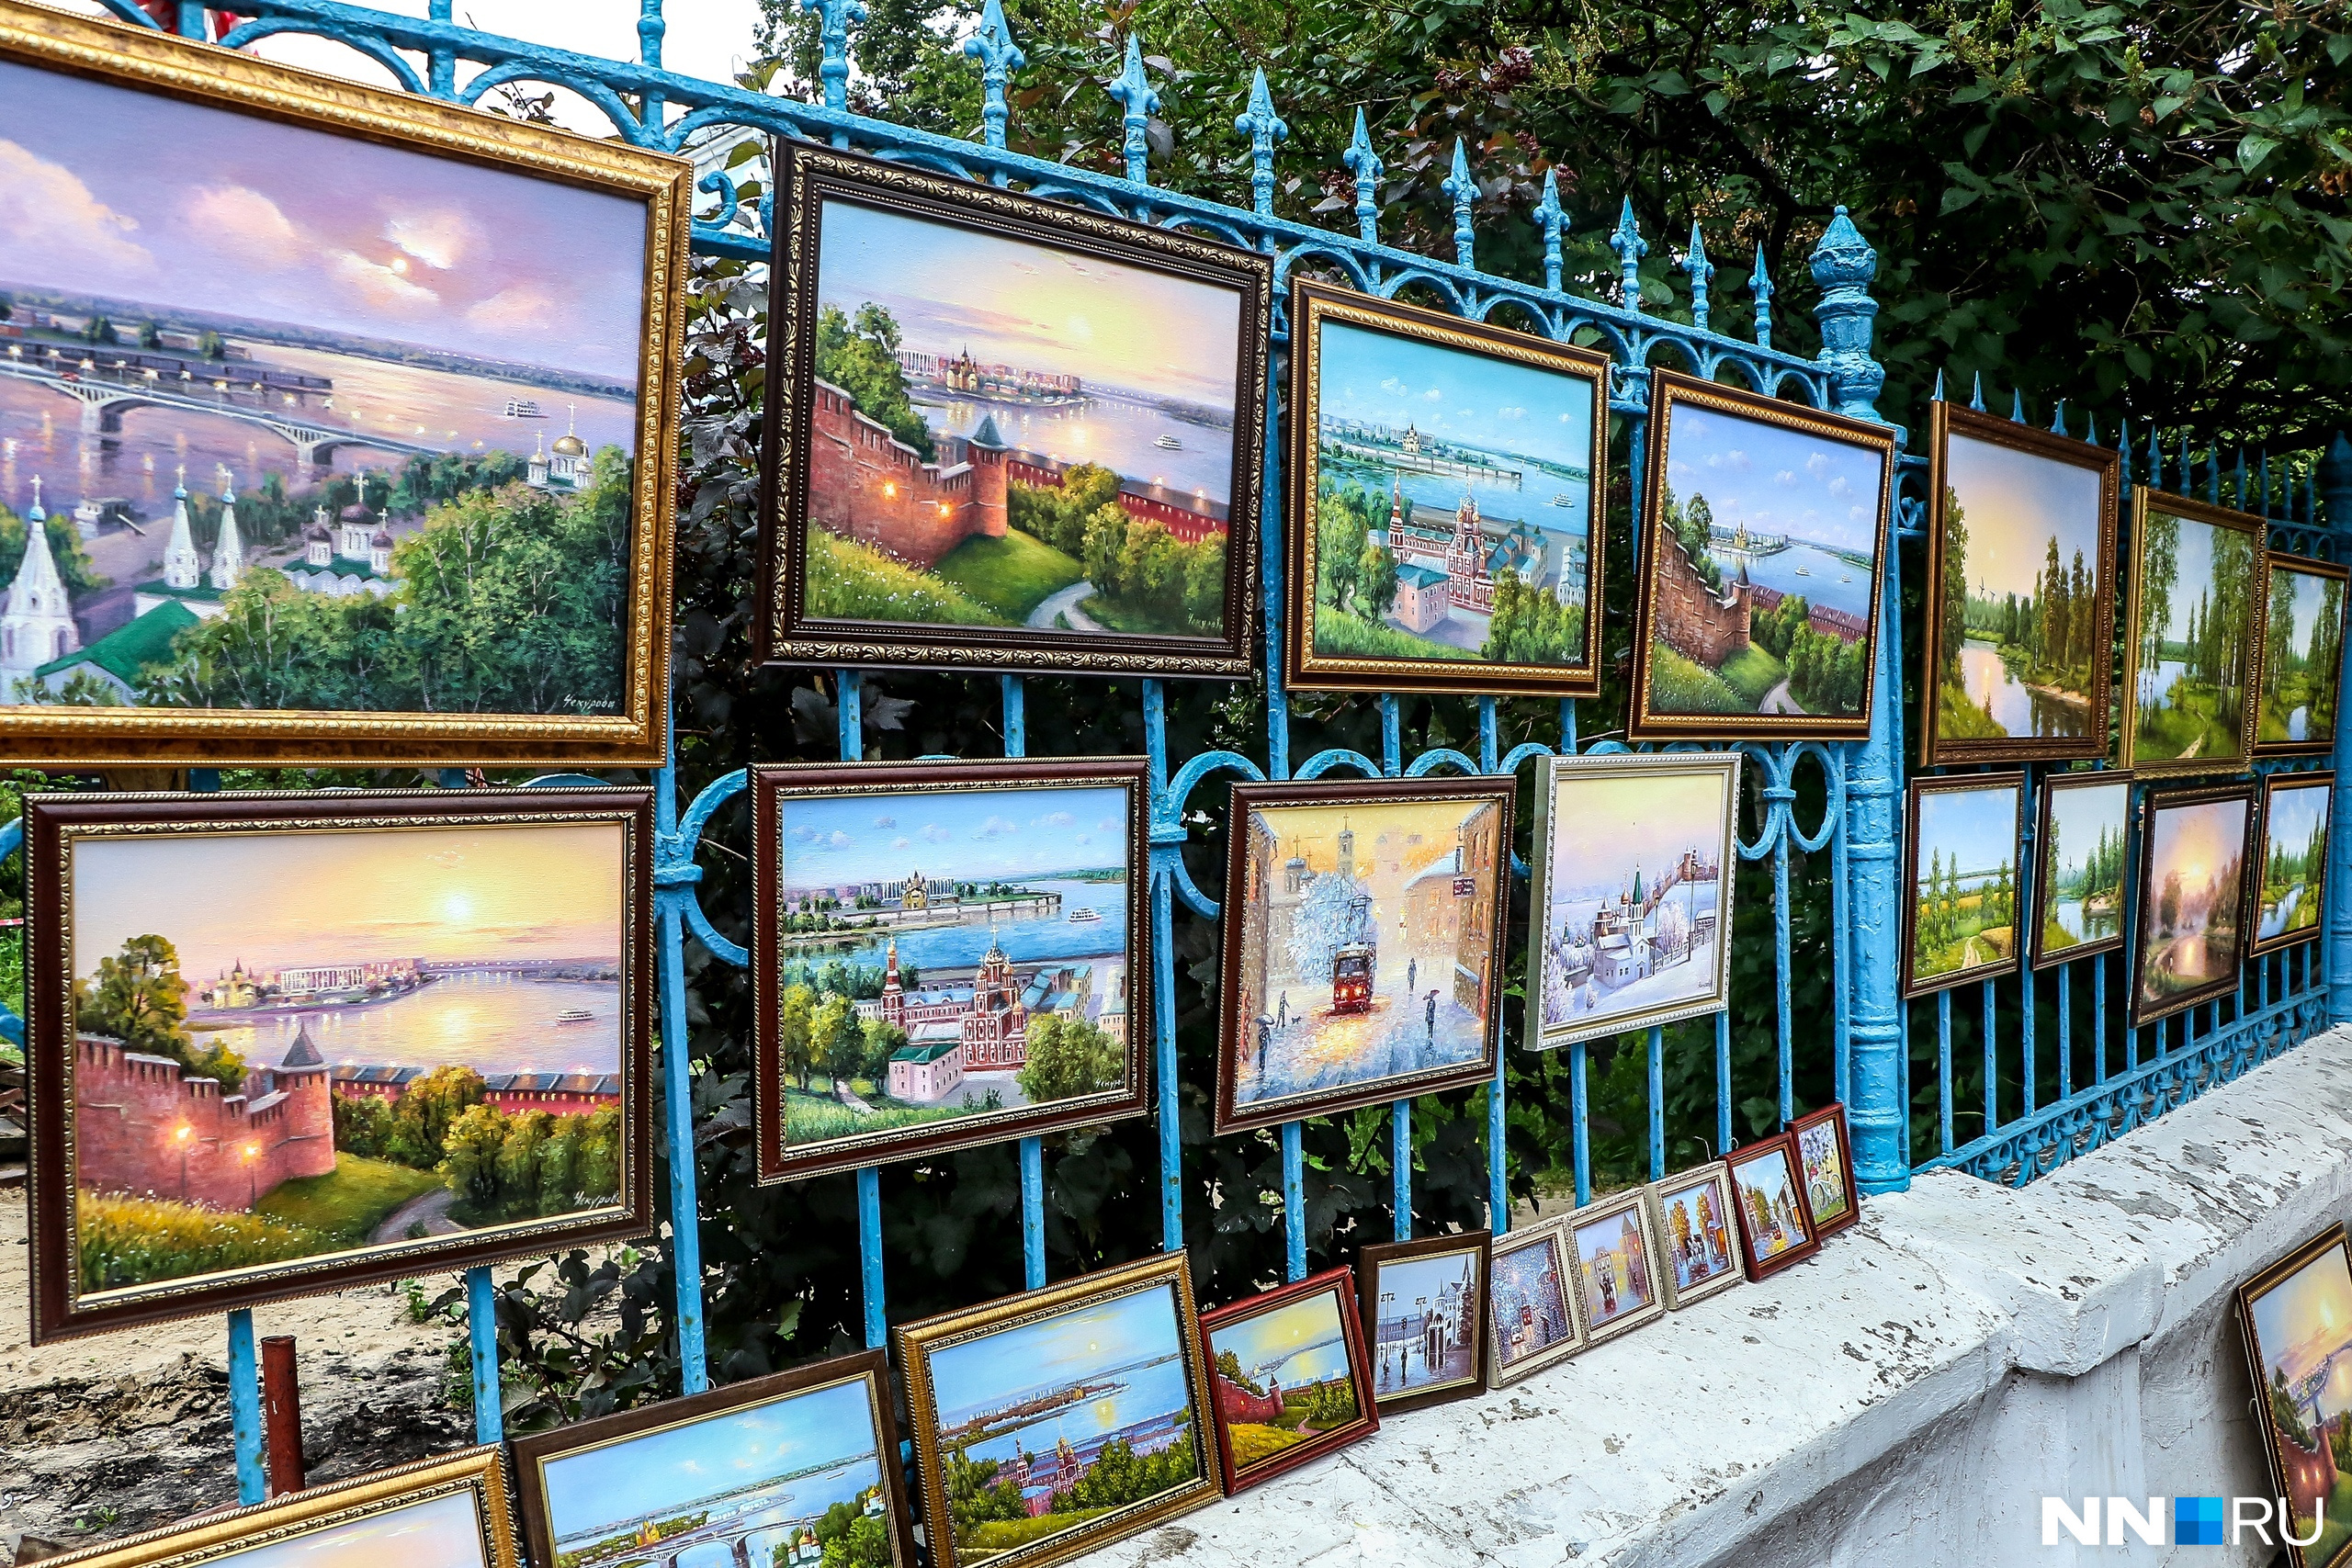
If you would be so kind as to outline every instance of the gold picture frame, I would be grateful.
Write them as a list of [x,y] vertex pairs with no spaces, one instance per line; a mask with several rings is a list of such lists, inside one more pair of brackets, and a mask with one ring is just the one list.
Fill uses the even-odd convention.
[[[2250,763],[2259,697],[2260,653],[2267,614],[2266,524],[2255,515],[2142,486],[2133,489],[2127,609],[2118,633],[2122,650],[2122,679],[2118,690],[2117,766],[2147,777],[2240,772]],[[2228,684],[2226,676],[2215,686],[2215,720],[2176,755],[2148,755],[2153,734],[2143,735],[2141,705],[2143,676],[2152,652],[2160,679],[2174,666],[2160,695],[2189,682],[2184,660],[2163,658],[2167,640],[2160,630],[2153,640],[2143,635],[2143,620],[2161,604],[2168,610],[2176,581],[2167,578],[2161,601],[2154,596],[2151,559],[2154,517],[2171,520],[2176,542],[2182,521],[2212,532],[2211,546],[2227,535],[2243,540],[2248,561],[2245,615],[2236,630],[2243,647],[2236,660],[2237,712],[2233,751],[2205,742],[2232,732],[2219,710]]]
[[[224,114],[258,136],[312,139],[320,134],[354,144],[355,155],[379,160],[414,153],[444,162],[479,183],[514,175],[548,188],[548,200],[567,210],[602,197],[621,198],[609,211],[635,237],[641,222],[642,271],[634,305],[620,294],[605,318],[617,322],[637,315],[634,353],[611,344],[614,374],[602,378],[573,371],[548,371],[540,378],[570,378],[564,389],[590,398],[592,428],[600,416],[616,434],[625,431],[634,451],[628,479],[597,479],[601,457],[575,428],[555,441],[554,468],[529,468],[537,492],[557,506],[558,492],[590,497],[603,481],[617,495],[625,482],[628,517],[606,535],[617,553],[625,553],[626,580],[598,590],[597,613],[616,612],[622,629],[608,657],[597,650],[584,667],[611,676],[611,691],[543,693],[537,708],[451,703],[426,706],[423,698],[378,711],[322,705],[264,706],[282,682],[232,705],[133,706],[157,660],[132,655],[170,651],[187,629],[232,612],[232,591],[244,590],[237,603],[254,604],[269,592],[306,608],[317,598],[330,607],[310,611],[323,615],[344,602],[373,595],[380,604],[391,594],[392,547],[408,545],[416,536],[392,536],[415,519],[391,517],[394,483],[384,475],[382,513],[368,521],[377,492],[363,476],[356,503],[342,514],[342,533],[330,528],[325,503],[338,494],[330,470],[313,467],[335,447],[375,448],[403,463],[421,453],[464,458],[463,432],[451,432],[458,447],[432,438],[422,445],[362,426],[365,411],[334,410],[334,378],[291,377],[319,384],[288,392],[291,414],[273,405],[275,367],[258,367],[253,389],[236,389],[223,377],[215,380],[211,396],[229,412],[200,417],[260,423],[270,414],[283,415],[267,440],[293,442],[295,476],[327,475],[311,492],[279,499],[288,508],[318,499],[310,531],[281,519],[256,529],[256,540],[285,526],[277,542],[246,549],[241,534],[229,536],[236,550],[223,551],[216,521],[213,554],[232,559],[234,572],[175,578],[172,556],[181,538],[176,520],[189,513],[185,473],[175,501],[164,489],[159,505],[176,513],[162,578],[140,585],[133,619],[153,625],[104,659],[62,609],[37,649],[56,654],[54,663],[28,664],[30,653],[9,667],[10,693],[35,677],[52,692],[73,679],[106,688],[115,700],[91,706],[74,702],[0,705],[0,748],[22,763],[84,763],[119,761],[153,766],[287,762],[412,765],[512,763],[657,766],[667,758],[666,709],[671,617],[671,560],[692,166],[682,160],[616,141],[596,140],[419,96],[361,85],[181,39],[166,32],[15,6],[0,16],[0,69],[16,66],[58,82],[62,92],[123,90],[159,102],[157,116],[186,115],[200,120]],[[138,350],[143,367],[131,365],[125,347],[111,367],[24,366],[85,403],[85,428],[105,434],[107,417],[120,432],[123,408],[141,406],[133,391],[156,392],[163,376],[190,381],[196,362],[209,354],[202,333],[188,338],[187,360],[175,360],[171,351],[212,308],[189,296],[189,304],[153,306],[165,316],[187,316],[168,341],[159,331],[154,352]],[[320,303],[305,320],[302,306],[283,308],[284,322],[260,324],[285,334],[369,347],[370,355],[416,376],[446,373],[410,367],[429,363],[461,368],[462,384],[526,392],[541,385],[498,374],[497,367],[522,369],[528,362],[511,354],[493,361],[481,353],[426,346],[374,325],[395,318],[388,312],[364,316],[368,330],[351,326]],[[450,409],[453,420],[478,419],[492,441],[475,439],[484,463],[466,484],[483,496],[527,468],[527,453],[504,438],[505,420],[562,417],[540,412],[536,398],[507,398],[501,415],[488,402],[458,409],[430,386],[405,390],[385,406]],[[593,330],[590,307],[537,292],[531,315],[515,288],[467,307],[465,323],[501,322],[500,331],[525,333],[532,345],[571,341]],[[437,240],[411,234],[410,242],[447,267],[401,253],[377,262],[352,253],[353,267],[375,267],[369,285],[416,309],[413,291],[440,299],[409,278],[464,278],[456,252]],[[45,291],[98,300],[119,297],[110,275],[93,275]],[[105,410],[67,385],[94,376],[122,381],[126,391]],[[312,212],[298,200],[289,215],[264,193],[243,189],[242,196],[263,205],[280,225],[299,233]],[[633,375],[632,407],[598,413],[596,397],[617,402],[624,361]],[[282,568],[284,587],[254,590],[242,581],[248,569]],[[448,499],[436,480],[408,497],[417,515]],[[578,276],[544,279],[515,274],[524,284],[579,285]],[[202,401],[194,384],[176,405],[146,400],[146,406],[170,408]],[[370,680],[338,667],[325,672],[348,686]],[[313,695],[329,682],[322,678],[294,688],[293,696]],[[282,561],[263,559],[290,544],[296,552]],[[130,570],[145,571],[143,547],[131,558]],[[150,483],[167,488],[170,476],[149,474]],[[209,502],[198,497],[198,532]],[[513,341],[484,337],[484,344],[510,347]],[[476,223],[469,232],[486,235],[492,225]],[[493,675],[478,670],[473,674],[495,686]],[[388,423],[396,414],[378,412],[376,421]],[[247,459],[247,480],[260,464]],[[189,565],[198,556],[190,535]],[[232,484],[222,498],[234,503]]]

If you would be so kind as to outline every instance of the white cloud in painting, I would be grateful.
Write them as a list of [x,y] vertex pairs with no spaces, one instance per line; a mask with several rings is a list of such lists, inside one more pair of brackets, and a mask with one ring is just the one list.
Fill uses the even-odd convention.
[[405,257],[397,257],[390,263],[379,263],[347,250],[329,252],[325,257],[327,273],[371,308],[384,312],[414,315],[428,311],[440,302],[436,291],[413,282],[406,275],[409,265]]
[[1777,471],[1773,477],[1775,483],[1785,488],[1792,488],[1799,482],[1793,470],[1784,468]]
[[1001,816],[989,815],[971,835],[977,840],[989,840],[1019,831],[1017,824]]
[[925,824],[920,830],[919,835],[924,841],[936,844],[947,842],[953,837],[949,830],[936,824]]
[[492,331],[512,333],[558,329],[564,321],[566,313],[560,300],[548,289],[533,283],[511,287],[475,303],[465,312],[468,324]]
[[13,258],[144,275],[155,270],[153,254],[129,236],[140,227],[135,220],[116,211],[98,199],[79,178],[63,165],[43,159],[12,140],[0,139],[0,259]]
[[1075,816],[1066,811],[1056,811],[1032,819],[1031,826],[1058,829],[1069,827],[1076,821]]
[[1392,376],[1382,380],[1379,384],[1382,389],[1396,396],[1409,395],[1409,388],[1398,378]]
[[853,841],[848,834],[836,829],[830,837],[827,842],[830,847],[837,850],[846,848]]
[[1808,456],[1804,464],[1805,471],[1816,480],[1820,480],[1831,467],[1831,461],[1826,454],[1816,451]]
[[187,228],[201,235],[213,250],[258,271],[277,272],[300,256],[308,248],[301,235],[272,197],[242,185],[202,186],[189,191],[181,204],[179,218]]
[[412,257],[439,270],[451,270],[480,246],[483,237],[472,217],[459,210],[447,209],[425,212],[396,213],[386,221],[385,238]]
[[1525,417],[1526,411],[1523,407],[1507,406],[1496,410],[1497,417],[1503,420],[1515,422]]

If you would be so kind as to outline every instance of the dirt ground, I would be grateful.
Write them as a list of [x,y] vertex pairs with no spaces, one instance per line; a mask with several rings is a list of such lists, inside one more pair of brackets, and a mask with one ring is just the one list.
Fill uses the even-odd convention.
[[[76,1548],[236,1502],[232,1421],[227,1394],[225,1320],[219,1315],[32,1348],[28,1341],[28,1213],[23,1188],[0,1190],[0,1564],[10,1564],[22,1534]],[[450,1326],[412,1322],[401,1288],[390,1284],[254,1310],[255,1334],[296,1336],[308,1480],[314,1483],[468,1446],[472,1422],[445,1398]],[[427,1298],[437,1297],[454,1278],[421,1279]]]

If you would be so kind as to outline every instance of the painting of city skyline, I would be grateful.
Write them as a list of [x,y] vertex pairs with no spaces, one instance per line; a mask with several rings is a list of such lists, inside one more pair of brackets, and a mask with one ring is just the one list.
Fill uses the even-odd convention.
[[1581,1293],[1580,1313],[1589,1337],[1595,1345],[1634,1328],[1666,1311],[1657,1271],[1660,1250],[1644,1195],[1639,1190],[1589,1204],[1567,1219]]
[[[220,86],[195,99],[153,90],[123,58],[119,73],[67,73],[37,62],[0,59],[0,96],[17,110],[0,141],[0,736],[77,760],[148,737],[137,761],[203,760],[198,737],[234,738],[240,759],[316,753],[322,740],[339,756],[659,760],[651,697],[667,622],[669,344],[683,255],[647,239],[682,212],[686,172],[673,161],[520,125],[479,141],[478,116],[423,97],[338,86],[366,96],[367,136],[294,110],[259,115],[236,101],[263,85],[311,103],[320,89],[261,62],[223,56]],[[135,728],[93,709],[156,709]],[[145,49],[94,28],[109,57]],[[390,732],[369,714],[424,720]],[[273,714],[307,716],[294,736]],[[662,454],[640,473],[639,446]]]
[[2262,847],[2255,909],[2255,931],[2249,953],[2257,955],[2312,940],[2319,934],[2324,895],[2335,776],[2333,772],[2269,774],[2266,777],[2262,825]]
[[1292,683],[1306,689],[1509,691],[1570,696],[1598,692],[1597,588],[1602,578],[1591,511],[1605,456],[1607,357],[1594,352],[1302,281],[1295,283],[1291,316],[1294,339],[1290,518]]
[[142,1310],[168,1287],[203,1280],[244,1300],[316,1285],[321,1269],[354,1266],[371,1278],[458,1247],[497,1256],[639,1221],[645,1179],[635,1141],[642,1102],[644,1011],[631,971],[645,908],[643,791],[546,791],[497,821],[466,795],[194,797],[115,806],[105,796],[46,796],[28,815],[37,852],[55,858],[64,916],[36,915],[35,1049],[71,1087],[72,1150],[44,1149],[44,1196],[70,1213],[70,1269],[51,1280],[48,1325]]
[[2039,832],[2033,963],[2036,967],[2093,956],[2120,948],[2131,818],[2132,775],[2113,769],[2089,773],[2051,775],[2042,787]]
[[1497,1239],[1491,1247],[1488,1286],[1489,1383],[1496,1387],[1507,1386],[1577,1352],[1584,1344],[1583,1327],[1577,1314],[1577,1270],[1570,1255],[1566,1215]]
[[2295,1568],[2337,1568],[2352,1551],[2352,1258],[2341,1225],[2334,1225],[2238,1289],[2237,1306],[2252,1377],[2263,1412],[2260,1426],[2269,1472],[2293,1517],[2278,1526],[2290,1543],[2282,1558]]
[[2338,565],[2274,552],[2265,557],[2268,588],[2255,746],[2256,754],[2317,753],[2333,748],[2340,689],[2346,570]]
[[1632,732],[1636,739],[1743,735],[1827,739],[1859,737],[1867,731],[1893,446],[1888,429],[1668,372],[1653,376],[1647,519],[1637,610]]
[[2137,1028],[2214,997],[2234,992],[2246,949],[2247,858],[2256,802],[2251,780],[2228,784],[2151,794],[2143,806],[2132,1022]]
[[1798,1179],[1794,1138],[1785,1133],[1736,1151],[1727,1160],[1748,1278],[1758,1280],[1811,1256],[1820,1247]]
[[1904,994],[1919,997],[1969,980],[1993,978],[2018,966],[2018,857],[2024,785],[2022,773],[1921,777],[1912,782],[1905,850],[1909,896],[1905,934]]
[[1210,1362],[1210,1382],[1228,1496],[1377,1430],[1351,1271],[1340,1267],[1201,1314]]
[[1263,394],[1252,340],[1268,286],[1261,259],[1171,231],[1073,214],[1068,207],[875,164],[822,148],[792,144],[783,160],[802,223],[780,237],[776,274],[807,375],[785,420],[797,459],[786,466],[780,644],[891,638],[907,660],[1091,669],[1095,657],[1168,659],[1168,673],[1194,673],[1242,649]]
[[2246,760],[2252,689],[2266,607],[2259,596],[2261,523],[2251,516],[2139,488],[2135,489],[2134,568],[2131,581],[2131,611],[2123,639],[2127,686],[2132,704],[2122,728],[2121,764],[2142,773],[2233,772]]
[[1142,817],[1148,792],[1143,759],[1060,759],[1048,762],[784,767],[758,770],[754,784],[761,925],[756,934],[758,1124],[762,1179],[784,1179],[1141,1113],[1144,1048],[1151,1032],[1142,952]]
[[1512,791],[1507,782],[1462,778],[1238,785],[1235,788],[1221,964],[1224,1015],[1216,1125],[1220,1134],[1486,1080],[1493,1072]]
[[1472,1394],[1486,1385],[1488,1234],[1480,1232],[1363,1247],[1358,1253],[1356,1269],[1361,1313],[1370,1338],[1374,1401],[1382,1414],[1394,1414]]
[[2107,749],[2106,703],[2114,604],[2113,530],[2120,454],[1968,409],[1936,403],[1937,510],[1931,527],[1930,580],[1937,594],[1924,629],[1933,681],[1927,683],[1926,762],[2103,756]]
[[1058,1562],[1134,1533],[1219,1491],[1218,1450],[1207,1440],[1208,1398],[1188,1272],[1179,1254],[1154,1258],[899,1329],[897,1362],[906,1369],[930,1551],[942,1568],[1025,1567]]
[[1537,1001],[1533,1045],[1551,1048],[1721,1010],[1729,1003],[1728,930],[1740,758],[1736,754],[1669,754],[1549,758],[1538,778],[1532,907],[1538,912],[1531,937]]
[[1719,1161],[1652,1184],[1653,1215],[1662,1254],[1658,1279],[1669,1309],[1678,1310],[1743,1280],[1728,1169]]

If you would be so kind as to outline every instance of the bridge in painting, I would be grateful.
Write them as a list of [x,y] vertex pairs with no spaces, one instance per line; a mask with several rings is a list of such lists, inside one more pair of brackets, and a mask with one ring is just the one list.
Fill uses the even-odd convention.
[[224,394],[212,400],[164,389],[159,383],[104,379],[104,370],[55,370],[13,357],[0,359],[0,375],[50,388],[81,403],[81,430],[86,434],[119,435],[123,415],[134,408],[153,407],[185,410],[260,425],[294,445],[300,464],[323,464],[339,446],[363,446],[399,454],[437,456],[444,448],[352,430],[330,428],[313,422],[230,402]]

